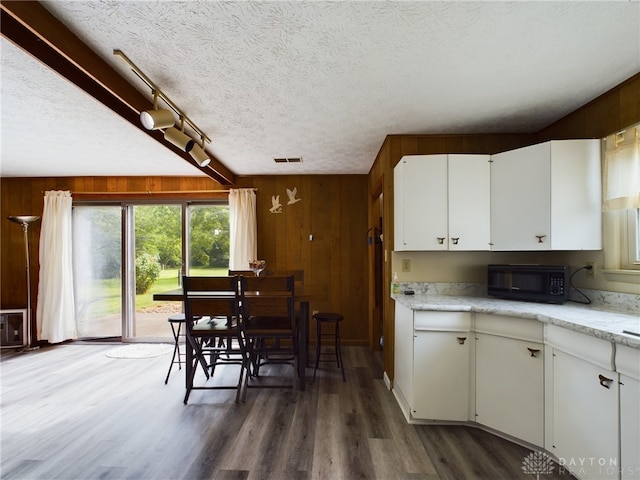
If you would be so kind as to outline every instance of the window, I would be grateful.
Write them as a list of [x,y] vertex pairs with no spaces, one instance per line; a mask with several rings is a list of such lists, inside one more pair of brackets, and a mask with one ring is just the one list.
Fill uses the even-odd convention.
[[623,220],[623,235],[626,240],[626,247],[623,243],[624,250],[621,250],[621,268],[626,269],[640,269],[640,209],[628,209],[624,211],[625,218]]
[[607,137],[604,142],[603,185],[603,206],[605,230],[605,268],[620,270],[640,270],[640,123]]

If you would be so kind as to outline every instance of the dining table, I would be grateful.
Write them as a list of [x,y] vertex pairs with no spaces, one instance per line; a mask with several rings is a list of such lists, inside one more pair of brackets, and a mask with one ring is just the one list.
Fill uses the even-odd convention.
[[[295,304],[299,306],[299,318],[298,341],[299,346],[298,377],[298,384],[299,390],[304,391],[306,388],[306,369],[309,365],[308,353],[309,351],[309,330],[310,308],[310,302],[321,298],[326,295],[326,288],[316,285],[306,285],[302,286],[296,286],[294,293]],[[153,301],[179,301],[184,303],[184,292],[182,287],[168,291],[153,293]]]

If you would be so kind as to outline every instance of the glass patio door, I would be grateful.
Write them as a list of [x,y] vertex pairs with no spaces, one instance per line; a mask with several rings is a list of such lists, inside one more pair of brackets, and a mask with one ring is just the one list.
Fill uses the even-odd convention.
[[182,273],[202,276],[227,274],[229,254],[229,215],[228,204],[192,204],[182,202],[162,204],[139,203],[103,205],[74,205],[73,229],[74,233],[74,269],[76,296],[76,319],[80,338],[120,338],[124,341],[172,341],[172,333],[166,318],[173,314],[182,312],[182,303],[154,301],[153,294],[181,288]]
[[76,319],[79,338],[96,338],[121,337],[122,327],[122,213],[120,204],[109,206],[74,206],[72,226],[73,230],[73,257]]
[[127,293],[125,301],[124,331],[123,340],[143,339],[147,340],[171,338],[171,330],[167,322],[168,316],[182,311],[182,304],[178,302],[156,302],[152,299],[154,293],[175,289],[180,287],[184,256],[183,243],[183,204],[146,204],[144,205],[130,205],[126,207],[127,241],[125,247],[126,270],[125,289]]

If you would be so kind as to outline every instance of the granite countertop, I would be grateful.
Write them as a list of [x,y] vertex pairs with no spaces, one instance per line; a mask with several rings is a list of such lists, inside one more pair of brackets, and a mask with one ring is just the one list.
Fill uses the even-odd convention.
[[640,333],[640,315],[574,303],[558,305],[524,302],[484,297],[462,296],[418,293],[414,295],[405,295],[401,293],[390,295],[395,301],[413,310],[430,311],[466,311],[532,319],[566,328],[617,343],[640,349],[640,337],[623,333],[624,330]]

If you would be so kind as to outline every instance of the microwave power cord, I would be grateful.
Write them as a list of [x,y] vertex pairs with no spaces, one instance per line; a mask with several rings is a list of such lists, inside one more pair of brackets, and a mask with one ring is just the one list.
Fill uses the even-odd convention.
[[587,301],[576,300],[570,299],[568,300],[577,303],[587,304],[591,304],[591,299],[584,293],[573,284],[573,279],[576,274],[582,270],[592,270],[594,266],[590,265],[586,265],[579,268],[572,273],[569,280],[570,287],[580,294]]

